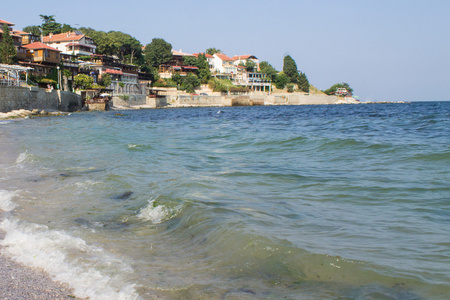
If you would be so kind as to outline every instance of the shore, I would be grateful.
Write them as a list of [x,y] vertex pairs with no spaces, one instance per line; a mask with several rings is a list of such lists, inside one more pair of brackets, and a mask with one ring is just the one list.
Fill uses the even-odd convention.
[[36,109],[32,110],[19,109],[21,110],[13,110],[9,112],[4,113],[0,112],[0,120],[2,119],[6,119],[27,118],[40,117],[49,116],[58,116],[70,114],[68,113],[55,110],[51,111],[41,110]]
[[[6,299],[10,300],[15,299],[40,299],[44,300],[51,299],[80,299],[73,296],[73,291],[67,286],[53,281],[48,274],[41,270],[30,268],[14,261],[3,253],[2,247],[0,244],[0,299]],[[0,230],[0,241],[4,239],[6,233]]]

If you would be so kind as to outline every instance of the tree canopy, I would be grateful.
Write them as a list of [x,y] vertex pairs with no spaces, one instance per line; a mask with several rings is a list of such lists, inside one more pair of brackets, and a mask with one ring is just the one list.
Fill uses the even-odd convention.
[[37,36],[41,35],[40,26],[34,25],[30,26],[27,26],[23,28],[23,31],[29,33],[30,33]]
[[48,15],[40,15],[40,17],[42,20],[42,24],[40,27],[42,30],[44,36],[48,35],[50,33],[55,33],[53,34],[61,33],[61,29],[62,25],[61,24],[56,22],[55,17],[54,15],[46,16]]
[[223,52],[219,49],[213,48],[209,48],[206,50],[206,54],[213,55],[216,53],[221,53]]
[[150,67],[156,67],[171,60],[173,55],[172,54],[172,45],[161,38],[154,38],[150,44],[146,45],[144,52],[145,54],[145,60],[146,64]]
[[309,82],[305,74],[301,72],[299,73],[296,62],[295,61],[291,56],[288,55],[284,57],[283,64],[283,71],[286,75],[288,78],[290,83],[292,83],[297,84],[298,88],[299,89],[304,92],[309,92]]
[[13,64],[18,61],[17,60],[17,52],[14,46],[14,42],[12,37],[11,37],[9,29],[7,25],[3,23],[2,31],[3,29],[2,40],[0,43],[0,63],[7,64]]
[[142,44],[135,38],[128,34],[118,31],[111,31],[107,32],[101,31],[97,31],[91,28],[81,27],[83,28],[78,29],[85,34],[93,39],[97,46],[96,53],[111,56],[116,55],[123,61],[127,63],[134,64],[132,63],[143,64]]
[[283,62],[283,71],[289,79],[289,82],[292,83],[298,83],[299,77],[299,75],[296,63],[294,59],[290,56],[288,55],[284,57]]
[[274,82],[278,72],[270,63],[266,61],[262,61],[261,63],[260,61],[260,71],[261,73],[265,73],[270,80]]
[[338,88],[344,88],[350,93],[354,92],[353,91],[353,90],[349,85],[348,83],[339,83],[335,84],[326,90],[322,91],[326,94],[329,95],[334,95],[336,92]]

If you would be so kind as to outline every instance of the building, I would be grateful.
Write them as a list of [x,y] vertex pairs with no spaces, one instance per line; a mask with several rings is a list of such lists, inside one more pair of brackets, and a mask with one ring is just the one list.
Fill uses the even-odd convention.
[[253,92],[271,92],[271,81],[267,78],[265,73],[252,72],[242,71],[235,76],[233,84],[246,87]]
[[3,38],[3,26],[6,24],[10,32],[10,36],[12,37],[14,42],[14,47],[15,45],[16,49],[22,45],[22,36],[14,32],[13,26],[16,24],[12,23],[11,23],[4,20],[0,20],[0,42]]
[[159,66],[158,73],[161,78],[171,78],[173,74],[178,74],[182,76],[186,76],[190,73],[196,74],[198,67],[185,64],[185,57],[195,57],[195,55],[187,53],[182,52],[182,50],[178,51],[172,49],[172,59],[168,62]]
[[31,44],[32,43],[41,41],[40,38],[41,40],[40,36],[35,35],[31,33],[23,32],[25,31],[15,30],[15,28],[12,32],[17,35],[20,35],[22,39],[21,41],[21,45]]
[[34,71],[30,72],[34,75],[45,76],[50,73],[52,69],[56,68],[60,62],[60,55],[61,51],[40,42],[36,42],[22,46],[26,52],[24,53],[19,53],[19,64],[23,66],[30,67],[34,68]]
[[58,34],[54,34],[50,33],[48,36],[43,37],[43,43],[59,50],[63,53],[67,54],[71,54],[79,56],[88,56],[94,54],[97,47],[92,38],[85,35],[79,31],[75,31],[73,32],[69,32]]
[[213,56],[214,73],[227,74],[231,75],[232,78],[235,74],[237,74],[237,67],[234,63],[233,59],[224,54],[220,53],[215,53]]
[[139,70],[137,66],[121,63],[117,57],[95,54],[91,56],[91,60],[80,64],[80,72],[90,76],[94,78],[94,82],[98,82],[105,74],[109,74],[111,78],[111,84],[108,88],[114,93],[119,94],[143,94],[145,91],[145,87],[141,86],[139,78],[140,74]]
[[260,63],[258,58],[257,58],[253,55],[236,55],[232,57],[232,58],[234,65],[238,66],[241,65],[246,65],[247,61],[250,61],[254,63],[255,65],[255,70],[253,71],[259,71],[260,69],[259,63]]

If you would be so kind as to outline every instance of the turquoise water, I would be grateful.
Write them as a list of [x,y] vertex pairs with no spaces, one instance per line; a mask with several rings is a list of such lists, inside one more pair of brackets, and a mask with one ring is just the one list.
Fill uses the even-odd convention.
[[69,116],[0,122],[0,228],[7,232],[2,242],[6,254],[26,264],[43,268],[57,280],[70,283],[77,296],[95,299],[320,299],[448,299],[450,286],[450,101],[402,104],[202,108],[74,113]]

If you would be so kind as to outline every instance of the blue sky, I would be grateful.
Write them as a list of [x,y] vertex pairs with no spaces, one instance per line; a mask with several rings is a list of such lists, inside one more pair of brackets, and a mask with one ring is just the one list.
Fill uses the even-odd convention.
[[253,54],[262,61],[268,61],[278,70],[282,69],[283,56],[289,55],[293,57],[299,69],[307,75],[310,82],[320,89],[325,89],[338,82],[348,82],[356,95],[367,101],[409,101],[450,100],[450,94],[446,91],[450,84],[450,0],[307,0],[285,0],[269,1],[265,0],[215,1],[193,0],[189,1],[169,0],[163,1],[109,0],[48,1],[43,2],[26,0],[19,3],[10,0],[1,4],[0,18],[16,24],[15,28],[20,29],[29,25],[41,25],[40,15],[55,15],[56,21],[78,27],[89,27],[102,31],[118,30],[134,36],[143,44],[149,44],[154,37],[162,38],[171,43],[174,49],[194,53],[213,47],[221,49],[227,56]]

